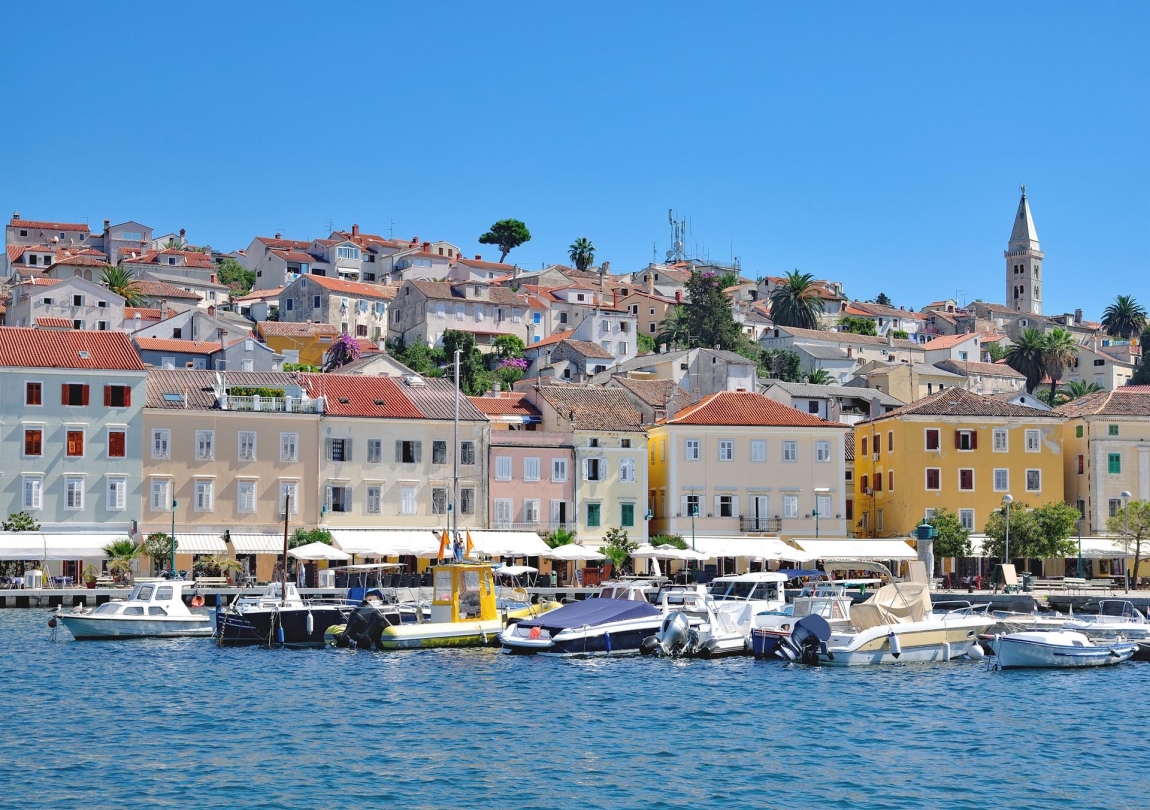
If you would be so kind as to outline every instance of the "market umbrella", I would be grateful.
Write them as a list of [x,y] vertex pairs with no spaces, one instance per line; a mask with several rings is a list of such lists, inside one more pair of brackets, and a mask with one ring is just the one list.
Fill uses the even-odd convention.
[[552,559],[570,561],[596,561],[605,559],[605,555],[592,549],[576,544],[566,544],[552,549],[544,555]]
[[314,542],[289,550],[288,555],[299,560],[316,561],[316,560],[345,561],[351,559],[351,554],[324,543]]

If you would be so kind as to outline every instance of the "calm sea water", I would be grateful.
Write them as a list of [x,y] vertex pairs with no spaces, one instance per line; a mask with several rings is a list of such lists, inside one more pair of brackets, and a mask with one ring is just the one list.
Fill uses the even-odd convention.
[[974,663],[831,669],[740,659],[682,662],[640,658],[578,661],[501,656],[496,650],[374,652],[217,649],[208,639],[75,643],[63,627],[52,644],[45,610],[4,610],[0,612],[0,680],[5,719],[0,747],[0,807],[512,807],[784,807],[1150,808],[1149,663],[1078,672],[992,672]]

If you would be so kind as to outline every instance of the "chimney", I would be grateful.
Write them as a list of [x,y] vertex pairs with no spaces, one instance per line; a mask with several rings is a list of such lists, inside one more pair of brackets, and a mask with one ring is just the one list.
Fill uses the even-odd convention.
[[893,347],[894,343],[894,332],[893,328],[888,328],[887,337],[887,342],[888,346]]
[[613,308],[617,309],[619,304],[619,290],[615,289],[613,292]]
[[425,240],[422,244],[423,250],[425,252],[429,252],[430,248],[430,242],[426,241]]
[[185,237],[186,233],[185,229],[181,228],[179,232],[179,236],[181,241],[183,241]]
[[677,303],[682,303],[683,299],[683,293],[681,289],[675,291],[675,299]]
[[520,269],[517,264],[513,266],[512,275],[513,281],[518,279],[520,271]]
[[475,254],[474,259],[476,261],[482,261],[482,259],[481,254]]
[[1075,310],[1074,315],[1075,323],[1080,325],[1083,320],[1083,310],[1079,308]]
[[167,308],[167,300],[161,300],[159,306],[160,316],[160,320],[164,320],[166,318]]
[[109,218],[104,220],[103,230],[106,232],[111,229],[110,228],[110,222]]
[[18,211],[14,211],[12,215],[12,220],[18,220],[20,219],[20,215]]
[[358,236],[360,232],[358,224],[353,224],[352,229],[352,237]]
[[414,246],[418,245],[420,241],[418,236],[413,236],[411,240],[411,245]]
[[278,240],[281,238],[281,234],[278,232],[274,234],[274,239]]
[[390,272],[383,273],[383,284],[386,286],[390,286],[392,282],[392,276]]

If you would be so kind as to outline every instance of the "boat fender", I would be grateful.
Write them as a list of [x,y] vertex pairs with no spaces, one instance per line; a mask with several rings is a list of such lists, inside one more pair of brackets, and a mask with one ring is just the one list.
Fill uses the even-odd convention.
[[649,636],[643,640],[640,646],[640,653],[643,655],[651,655],[656,651],[657,641],[654,636]]
[[314,619],[312,613],[309,611],[306,618],[306,631],[309,637],[313,634],[314,630]]
[[888,636],[889,647],[892,655],[897,660],[901,655],[901,643],[897,635],[894,631],[891,631]]
[[611,641],[609,632],[604,634],[606,651],[609,655],[612,651]]
[[985,654],[980,645],[976,643],[968,650],[966,654],[969,659],[976,661],[984,660]]
[[206,603],[204,598],[201,594],[197,593],[190,599],[190,605],[193,607],[201,607]]
[[281,622],[281,624],[277,628],[277,640],[280,645],[283,646],[285,642],[284,630]]
[[951,660],[952,655],[952,651],[951,646],[949,642],[944,642],[942,647],[943,655],[943,660],[947,661]]
[[48,623],[48,627],[51,628],[55,628],[57,625],[57,618],[53,617],[49,619]]

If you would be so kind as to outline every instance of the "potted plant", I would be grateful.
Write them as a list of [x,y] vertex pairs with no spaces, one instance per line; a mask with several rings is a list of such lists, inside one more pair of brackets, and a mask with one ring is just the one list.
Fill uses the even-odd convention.
[[98,574],[96,569],[93,565],[89,564],[83,569],[82,578],[85,584],[88,589],[94,589],[96,586],[96,582]]

